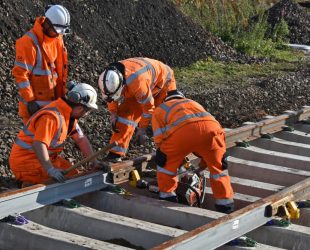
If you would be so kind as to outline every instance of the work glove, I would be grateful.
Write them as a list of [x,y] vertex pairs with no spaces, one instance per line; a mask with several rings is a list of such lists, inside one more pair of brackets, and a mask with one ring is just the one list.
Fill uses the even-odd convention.
[[135,138],[137,143],[140,145],[145,145],[147,137],[146,133],[146,129],[144,128],[142,128],[138,127],[137,130],[136,134],[136,138]]
[[53,178],[59,182],[65,182],[66,179],[65,178],[62,172],[59,170],[53,167],[50,167],[47,171],[48,175]]
[[28,101],[27,107],[29,114],[32,115],[40,109],[40,107],[34,100],[29,102]]
[[116,125],[118,118],[116,113],[111,113],[110,116],[110,121],[112,129],[113,132],[118,133],[120,132],[119,129],[116,128]]

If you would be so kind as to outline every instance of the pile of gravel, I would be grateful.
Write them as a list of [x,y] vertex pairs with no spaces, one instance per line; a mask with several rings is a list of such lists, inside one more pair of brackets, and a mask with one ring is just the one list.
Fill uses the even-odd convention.
[[271,25],[273,29],[278,22],[283,18],[287,22],[289,29],[290,33],[289,38],[291,43],[297,44],[310,45],[310,13],[309,9],[300,5],[292,0],[281,0],[271,8],[268,11],[268,21]]

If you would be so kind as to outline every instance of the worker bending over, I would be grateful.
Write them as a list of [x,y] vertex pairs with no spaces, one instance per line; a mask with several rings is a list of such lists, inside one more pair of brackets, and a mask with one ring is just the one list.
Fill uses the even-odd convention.
[[60,5],[50,5],[46,11],[44,16],[36,18],[34,27],[16,41],[16,53],[14,67],[12,73],[15,79],[19,92],[19,114],[23,120],[24,124],[28,121],[29,117],[42,107],[54,100],[65,95],[68,66],[67,51],[63,41],[63,35],[68,34],[70,30],[70,15],[67,9]]
[[201,170],[208,167],[210,174],[210,181],[216,208],[219,212],[229,213],[233,211],[233,192],[228,173],[222,163],[223,157],[226,150],[224,130],[211,114],[206,111],[201,105],[194,101],[186,98],[180,91],[172,91],[165,99],[155,110],[152,117],[152,124],[154,140],[157,148],[155,160],[157,167],[157,178],[160,195],[160,199],[164,199],[170,201],[177,201],[177,197],[175,191],[178,184],[177,171],[183,160],[188,154],[193,153],[202,158],[200,165]]
[[146,129],[150,122],[154,108],[160,104],[166,96],[168,91],[177,89],[173,71],[170,67],[159,61],[147,58],[130,58],[124,60],[112,63],[106,68],[100,76],[98,82],[104,100],[108,102],[108,106],[112,128],[112,136],[110,143],[117,141],[119,145],[111,149],[106,160],[118,161],[126,154],[129,143],[137,126],[136,139],[138,143],[144,145],[146,138]]
[[[68,90],[66,97],[60,98],[52,102],[31,116],[24,128],[20,131],[14,144],[10,156],[10,166],[17,180],[23,181],[24,185],[41,183],[51,177],[60,182],[65,182],[65,177],[61,171],[70,167],[71,163],[58,155],[63,149],[63,145],[67,137],[71,136],[78,145],[85,157],[94,154],[90,143],[77,124],[78,119],[87,115],[90,110],[98,108],[96,103],[97,99],[97,94],[94,88],[87,84],[70,82],[68,85]],[[98,166],[99,162],[94,160],[92,165]],[[75,169],[68,175],[73,175],[77,173]]]

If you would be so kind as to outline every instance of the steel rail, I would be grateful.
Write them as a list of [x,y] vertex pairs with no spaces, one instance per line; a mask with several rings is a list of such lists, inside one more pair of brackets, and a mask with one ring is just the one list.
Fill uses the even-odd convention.
[[[177,247],[179,249],[194,249],[208,246],[208,248],[215,248],[264,224],[277,212],[278,207],[289,201],[306,197],[310,192],[310,177],[304,181],[291,187],[285,189],[281,192],[260,200],[231,214],[214,221],[172,240],[166,242],[153,249],[173,249]],[[21,213],[51,204],[67,198],[71,198],[101,189],[112,183],[117,183],[129,177],[129,172],[134,169],[144,170],[148,164],[153,164],[154,154],[149,154],[131,160],[113,164],[111,166],[112,172],[104,175],[102,171],[88,173],[69,180],[62,184],[57,183],[49,185],[36,185],[16,191],[0,194],[0,219],[16,213]],[[269,118],[259,122],[231,130],[226,133],[227,148],[232,147],[239,141],[258,139],[262,134],[278,132],[285,126],[290,126],[299,121],[305,120],[310,117],[310,107],[305,107],[298,111],[290,111],[285,114],[275,117]],[[266,217],[266,207],[269,213]],[[221,234],[221,238],[217,237]]]
[[213,249],[220,246],[257,228],[263,225],[270,220],[270,216],[267,214],[270,206],[276,205],[277,207],[288,201],[306,199],[310,197],[310,178],[308,178],[303,181],[285,189],[277,193],[262,199],[234,212],[231,214],[224,216],[205,225],[188,232],[174,239],[167,241],[151,249],[153,250],[170,249],[206,249]]
[[15,191],[7,192],[0,195],[0,219],[10,215],[18,214],[35,209],[51,204],[61,201],[63,199],[72,198],[80,195],[99,190],[107,186],[106,178],[107,174],[105,174],[101,171],[97,172],[71,179],[62,184],[60,183],[56,183],[49,185],[40,184],[32,186]]

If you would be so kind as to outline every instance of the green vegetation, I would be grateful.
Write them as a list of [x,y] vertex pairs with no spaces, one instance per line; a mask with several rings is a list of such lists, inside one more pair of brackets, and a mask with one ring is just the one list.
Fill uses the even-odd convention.
[[[303,53],[294,51],[287,47],[289,31],[287,24],[283,18],[275,27],[271,28],[267,21],[265,12],[271,5],[272,0],[236,0],[232,1],[222,0],[174,0],[175,4],[179,7],[182,12],[189,16],[195,21],[236,49],[250,56],[269,58],[271,62],[260,64],[247,64],[215,62],[210,59],[206,61],[199,61],[188,67],[180,69],[175,69],[176,78],[180,85],[186,84],[186,85],[211,87],[220,85],[224,86],[237,84],[237,86],[244,85],[250,82],[252,78],[263,78],[269,76],[274,76],[296,70],[303,61],[304,56]],[[252,21],[255,16],[256,22]]]
[[[291,50],[284,45],[287,44],[289,31],[287,24],[284,19],[272,29],[268,23],[264,11],[271,6],[263,3],[265,1],[253,0],[240,0],[236,1],[216,0],[175,0],[176,5],[186,14],[190,16],[193,20],[209,30],[214,34],[218,36],[224,41],[238,50],[252,56],[265,57],[273,59],[289,59],[289,57],[293,56]],[[257,21],[255,22],[251,19],[255,16],[257,17]]]
[[222,85],[230,85],[237,84],[238,86],[247,84],[251,78],[261,78],[274,75],[284,74],[291,71],[295,71],[301,61],[301,53],[290,53],[290,61],[272,62],[261,64],[245,64],[233,63],[215,62],[211,59],[204,61],[199,61],[186,68],[176,68],[175,73],[178,84],[183,85],[201,86],[201,85],[210,87]]

